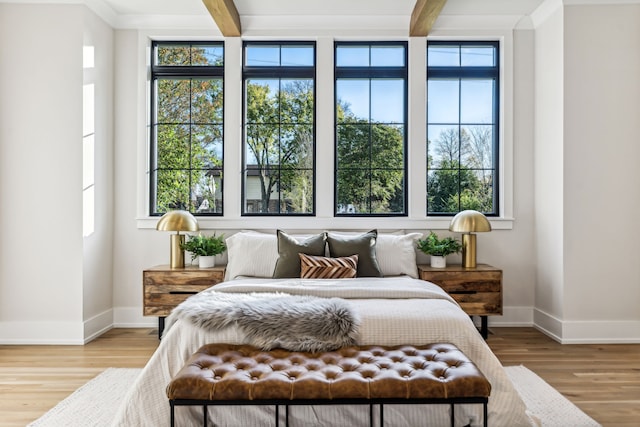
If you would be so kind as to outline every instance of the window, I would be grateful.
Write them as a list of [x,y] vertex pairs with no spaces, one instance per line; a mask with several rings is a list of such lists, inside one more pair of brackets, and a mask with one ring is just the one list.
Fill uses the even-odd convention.
[[243,196],[242,215],[315,215],[315,42],[245,42],[243,63],[244,105]]
[[497,167],[498,163],[498,132],[499,42],[457,42],[429,41],[427,48],[427,142],[428,146],[427,161],[427,215],[450,215],[466,209],[474,209],[489,215],[498,215]]
[[177,42],[154,42],[152,46],[151,89],[152,114],[151,124],[150,215],[160,215],[172,209],[184,209],[198,215],[222,215],[223,127],[223,81],[224,71],[223,60],[224,54],[223,43]]
[[336,143],[335,174],[335,215],[340,216],[406,216],[407,210],[406,154],[407,98],[407,42],[362,43],[358,42],[335,42],[335,121]]

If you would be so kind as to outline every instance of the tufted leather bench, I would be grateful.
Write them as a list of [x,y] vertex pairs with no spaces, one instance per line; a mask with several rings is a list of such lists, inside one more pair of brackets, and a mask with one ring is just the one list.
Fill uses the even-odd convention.
[[379,404],[380,424],[383,425],[383,404],[451,404],[451,426],[454,422],[453,409],[455,404],[466,403],[483,404],[484,425],[487,426],[487,404],[492,386],[474,364],[455,345],[447,344],[384,346],[363,346],[345,347],[332,352],[312,353],[287,351],[282,349],[264,351],[248,345],[211,344],[201,347],[171,381],[166,391],[171,407],[171,426],[175,426],[175,405],[203,405],[203,426],[207,425],[207,405],[274,405],[276,427],[279,421],[279,405],[285,405],[288,426],[288,405],[369,404],[371,425],[373,421],[373,404]]

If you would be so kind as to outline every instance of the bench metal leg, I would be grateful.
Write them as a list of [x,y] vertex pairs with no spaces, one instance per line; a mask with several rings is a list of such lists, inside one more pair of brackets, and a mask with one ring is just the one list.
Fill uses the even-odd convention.
[[208,407],[207,405],[203,405],[203,427],[207,427],[208,421]]
[[450,419],[451,421],[451,427],[455,427],[455,422],[454,424],[455,416],[455,408],[453,402],[451,405],[450,403],[451,411]]
[[175,425],[175,407],[173,403],[171,401],[170,403],[171,410],[170,419],[170,423],[171,427],[174,427]]

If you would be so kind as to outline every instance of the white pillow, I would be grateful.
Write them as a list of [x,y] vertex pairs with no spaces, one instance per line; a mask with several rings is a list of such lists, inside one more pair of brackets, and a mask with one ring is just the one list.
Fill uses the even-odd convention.
[[228,259],[225,275],[225,280],[231,280],[239,276],[245,276],[271,278],[273,274],[278,257],[277,242],[277,238],[275,234],[269,234],[252,231],[241,231],[230,236],[226,240]]
[[416,243],[423,235],[420,233],[411,233],[403,235],[385,234],[379,234],[377,238],[376,247],[376,257],[383,276],[389,276],[408,275],[414,278],[418,278],[418,274],[416,260]]
[[[278,252],[277,235],[248,230],[244,230],[234,234],[226,239],[228,261],[225,273],[225,280],[231,280],[239,276],[244,276],[266,278],[272,278],[279,255]],[[312,235],[306,234],[304,235],[290,235],[300,243]]]

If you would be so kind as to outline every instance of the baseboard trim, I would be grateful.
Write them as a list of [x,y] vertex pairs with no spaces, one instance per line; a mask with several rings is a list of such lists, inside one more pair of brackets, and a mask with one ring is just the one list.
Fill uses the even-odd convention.
[[539,309],[534,309],[534,327],[555,340],[563,344],[635,344],[640,343],[640,321],[633,320],[629,321],[591,320],[570,321],[562,320]]

